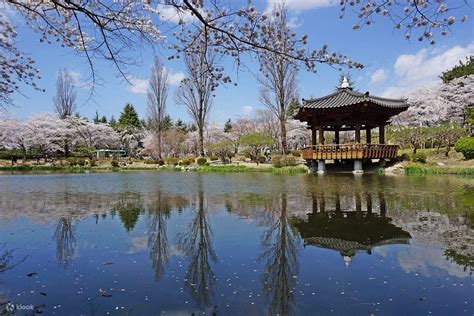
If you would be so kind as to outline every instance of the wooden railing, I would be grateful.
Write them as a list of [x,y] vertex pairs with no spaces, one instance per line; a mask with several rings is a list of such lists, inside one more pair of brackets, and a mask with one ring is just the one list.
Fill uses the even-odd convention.
[[373,144],[339,144],[337,145],[319,145],[302,148],[302,154],[304,159],[328,160],[337,159],[392,159],[396,158],[399,145]]

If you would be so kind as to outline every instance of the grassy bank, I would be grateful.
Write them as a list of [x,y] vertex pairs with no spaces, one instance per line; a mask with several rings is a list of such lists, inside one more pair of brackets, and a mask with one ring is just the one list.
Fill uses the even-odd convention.
[[41,165],[36,166],[24,165],[17,165],[15,166],[0,166],[0,171],[9,172],[46,172],[50,171],[78,173],[82,172],[107,171],[117,172],[124,171],[163,171],[167,172],[174,171],[179,172],[183,171],[212,172],[224,172],[228,173],[243,172],[257,172],[280,173],[290,174],[295,173],[307,173],[307,168],[303,165],[291,167],[276,168],[270,165],[259,166],[237,165],[214,165],[184,168],[177,166],[163,166],[159,167],[155,166],[149,166],[131,165],[124,167],[115,168],[102,166],[94,167],[81,167],[77,166],[73,167]]
[[448,174],[455,175],[474,175],[474,167],[452,166],[433,166],[425,165],[417,163],[408,163],[404,168],[405,174],[408,175],[450,175]]
[[262,167],[262,164],[258,167],[252,167],[244,165],[211,165],[207,166],[202,166],[195,169],[200,172],[258,172],[281,173],[307,173],[307,168],[301,165],[299,166],[276,168],[270,165],[266,165]]

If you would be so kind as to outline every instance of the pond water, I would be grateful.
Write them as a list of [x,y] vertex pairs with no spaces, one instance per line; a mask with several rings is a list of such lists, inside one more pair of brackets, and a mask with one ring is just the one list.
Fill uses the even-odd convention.
[[86,174],[0,175],[0,313],[13,306],[18,315],[33,311],[49,315],[107,314],[122,315],[210,315],[406,315],[474,315],[474,229],[474,179],[442,176],[432,177],[405,177],[333,175],[216,174],[131,172],[127,173]]

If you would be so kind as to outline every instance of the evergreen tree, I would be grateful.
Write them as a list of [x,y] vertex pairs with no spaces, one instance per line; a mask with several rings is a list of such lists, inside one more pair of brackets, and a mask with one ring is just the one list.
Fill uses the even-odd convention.
[[112,115],[109,121],[109,123],[112,128],[116,128],[117,126],[117,122],[113,115]]
[[296,98],[292,100],[288,109],[288,114],[287,112],[288,117],[292,118],[298,111],[301,106],[298,100]]
[[170,116],[168,114],[164,116],[162,121],[161,123],[163,132],[164,131],[168,130],[173,126],[173,122]]
[[107,118],[104,116],[102,116],[101,120],[100,118],[100,123],[107,123]]
[[129,103],[127,103],[124,108],[124,109],[121,114],[118,121],[118,125],[123,128],[123,127],[127,128],[134,127],[139,127],[141,124],[137,113],[133,105]]
[[474,74],[474,56],[472,55],[468,57],[466,57],[466,61],[464,64],[461,60],[458,65],[454,66],[453,68],[442,73],[440,77],[444,83],[448,83],[452,80],[458,78],[469,75]]
[[232,128],[232,123],[230,117],[226,122],[224,126],[224,132],[227,133],[231,132]]
[[99,117],[98,111],[96,111],[95,114],[93,121],[95,124],[98,124],[100,120]]

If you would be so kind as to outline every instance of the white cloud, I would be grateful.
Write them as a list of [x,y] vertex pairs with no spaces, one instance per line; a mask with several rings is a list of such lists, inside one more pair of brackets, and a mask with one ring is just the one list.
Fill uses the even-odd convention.
[[159,11],[159,16],[162,21],[178,24],[182,22],[186,23],[191,22],[195,19],[195,16],[194,16],[188,11],[183,12],[174,7],[170,5],[166,5],[160,4],[157,7],[158,13]]
[[81,77],[81,73],[75,71],[69,70],[68,69],[69,74],[71,77],[73,81],[76,86],[81,86],[82,84]]
[[[126,76],[130,83],[127,88],[128,91],[135,94],[146,94],[148,89],[149,83],[148,79],[141,78],[131,75]],[[174,72],[167,68],[169,84],[176,86],[180,84],[180,83],[185,77],[184,73],[180,71]]]
[[244,115],[248,115],[253,111],[253,107],[248,105],[246,106],[244,106],[243,109]]
[[370,84],[377,84],[381,83],[386,80],[387,76],[385,70],[382,68],[381,68],[372,73],[370,80]]
[[132,93],[137,94],[146,94],[148,87],[148,80],[139,78],[134,76],[128,76],[127,79],[129,80],[130,84],[129,84],[127,89]]
[[288,10],[296,11],[300,11],[313,9],[323,7],[327,7],[335,4],[337,2],[330,0],[288,0],[284,1],[280,0],[268,0],[268,4],[266,12],[271,12],[272,8],[276,5],[284,3]]
[[419,51],[415,54],[403,54],[398,57],[394,65],[394,70],[396,77],[395,83],[381,94],[388,97],[398,97],[405,96],[410,92],[424,86],[428,86],[436,83],[440,81],[439,77],[443,71],[445,71],[457,64],[461,60],[465,60],[466,56],[474,54],[474,42],[465,47],[456,46],[440,52],[424,48]]
[[181,82],[185,77],[184,73],[179,71],[173,73],[172,71],[167,69],[168,73],[168,79],[170,84],[173,85],[179,85]]

